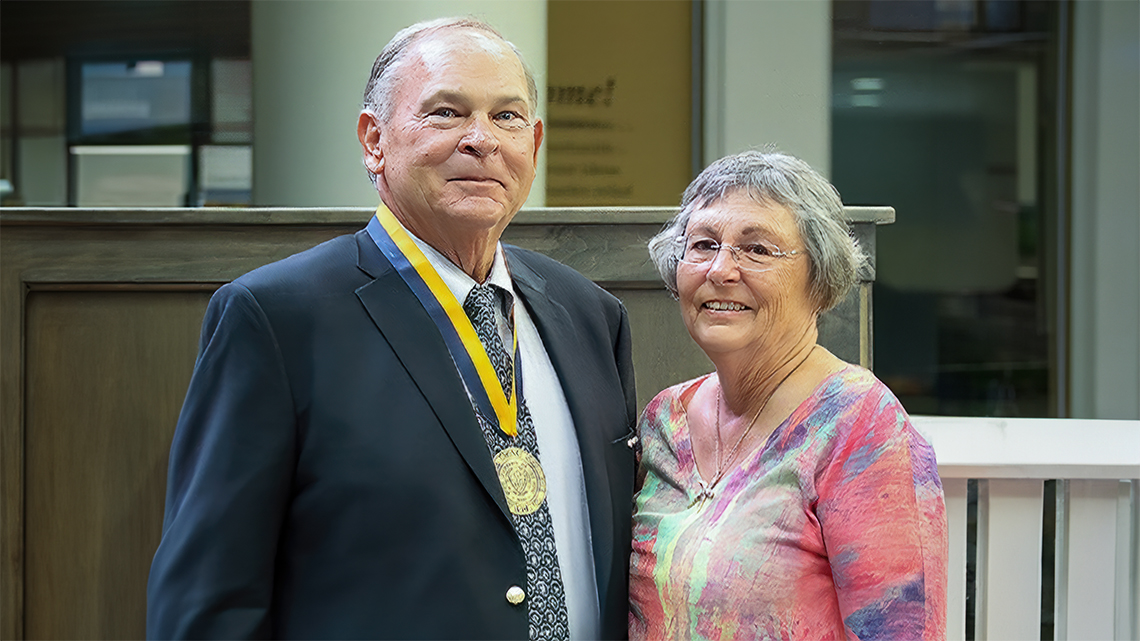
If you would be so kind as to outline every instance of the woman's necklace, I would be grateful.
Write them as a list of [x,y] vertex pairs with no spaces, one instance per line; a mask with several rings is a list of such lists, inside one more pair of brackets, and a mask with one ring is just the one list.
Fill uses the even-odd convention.
[[789,377],[804,363],[817,346],[813,346],[806,356],[782,378],[766,397],[730,451],[727,459],[721,460],[721,448],[722,444],[721,431],[721,420],[722,394],[721,387],[718,382],[715,427],[716,431],[715,452],[717,467],[713,478],[708,483],[699,478],[701,489],[693,502],[711,499],[715,496],[713,489],[729,469],[730,464],[734,462],[742,444],[755,425],[758,418],[776,392]]

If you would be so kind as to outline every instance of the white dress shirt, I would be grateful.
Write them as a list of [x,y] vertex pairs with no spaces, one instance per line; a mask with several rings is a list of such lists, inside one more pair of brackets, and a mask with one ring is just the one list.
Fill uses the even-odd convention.
[[[514,298],[514,321],[517,332],[522,372],[522,390],[535,427],[540,460],[547,482],[547,499],[565,593],[571,639],[597,639],[600,631],[600,618],[591,533],[580,453],[573,421],[559,380],[537,330],[514,286],[499,243],[487,282],[511,292]],[[412,233],[408,233],[461,305],[476,282],[447,258]],[[497,306],[496,318],[506,346],[511,344],[510,331],[502,310]]]

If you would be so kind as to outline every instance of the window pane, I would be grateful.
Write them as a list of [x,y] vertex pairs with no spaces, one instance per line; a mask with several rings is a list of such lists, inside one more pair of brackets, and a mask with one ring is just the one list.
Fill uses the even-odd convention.
[[191,65],[189,61],[86,62],[82,64],[80,136],[94,136],[171,128],[189,129],[191,118]]
[[1056,257],[1045,253],[1044,222],[1057,214],[1044,204],[1041,176],[1047,176],[1040,123],[1056,120],[1046,109],[1042,89],[1051,86],[1048,59],[1054,3],[853,0],[834,3],[833,115],[833,179],[847,204],[890,205],[897,209],[897,223],[879,228],[874,299],[876,373],[893,389],[912,413],[946,415],[1051,416],[1055,406],[1049,392],[1052,370],[1044,266]]

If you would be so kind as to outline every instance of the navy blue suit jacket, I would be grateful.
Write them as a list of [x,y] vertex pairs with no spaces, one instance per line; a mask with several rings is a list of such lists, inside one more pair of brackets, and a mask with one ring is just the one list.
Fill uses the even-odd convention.
[[[147,633],[150,638],[527,638],[527,610],[504,599],[510,585],[526,586],[526,565],[491,458],[464,389],[437,329],[405,283],[364,232],[357,232],[248,273],[215,293],[204,319],[199,356],[172,444],[162,541],[153,560],[148,586]],[[593,542],[603,636],[625,637],[634,457],[624,441],[636,419],[629,325],[619,301],[574,271],[538,254],[507,246],[506,257],[514,279],[558,375],[578,433]]]

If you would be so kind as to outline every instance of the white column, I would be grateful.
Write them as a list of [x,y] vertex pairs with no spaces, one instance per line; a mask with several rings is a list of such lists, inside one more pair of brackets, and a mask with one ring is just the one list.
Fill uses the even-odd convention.
[[947,624],[947,632],[946,637],[948,641],[963,641],[966,637],[965,625],[966,597],[967,535],[968,525],[968,480],[964,478],[942,478],[943,483],[948,531]]
[[[521,50],[544,95],[546,58],[546,6],[544,0],[370,0],[263,0],[252,2],[252,41],[254,134],[253,157],[253,203],[258,206],[375,206],[379,200],[363,168],[355,130],[364,88],[376,56],[396,31],[424,19],[471,14],[491,23]],[[543,204],[545,165],[540,161],[539,175],[534,184],[528,206]]]
[[704,165],[724,155],[773,144],[781,151],[800,157],[826,176],[830,174],[831,7],[830,0],[707,0],[705,29],[705,126]]
[[1117,558],[1118,547],[1117,506],[1120,482],[1113,480],[1084,480],[1074,479],[1058,485],[1059,493],[1063,488],[1062,500],[1067,501],[1065,521],[1057,524],[1058,530],[1064,529],[1058,537],[1055,626],[1055,638],[1059,640],[1103,639],[1126,638],[1115,634],[1117,596],[1116,592]]
[[1071,410],[1072,417],[1132,419],[1140,418],[1140,190],[1136,189],[1140,166],[1140,64],[1136,50],[1140,36],[1140,3],[1090,0],[1074,3],[1071,251],[1072,263],[1070,292],[1072,365],[1070,374]]
[[1035,479],[991,479],[979,482],[975,630],[976,639],[994,641],[1020,641],[1040,638],[1041,542],[1043,482]]

